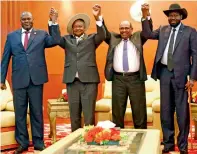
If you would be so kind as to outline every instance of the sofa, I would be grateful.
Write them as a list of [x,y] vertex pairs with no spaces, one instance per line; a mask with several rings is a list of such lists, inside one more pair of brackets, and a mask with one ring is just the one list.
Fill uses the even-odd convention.
[[[6,81],[7,90],[0,90],[0,116],[1,118],[0,122],[1,130],[0,134],[1,142],[1,150],[3,150],[11,148],[17,147],[18,145],[15,139],[15,116],[13,102],[13,97],[8,81]],[[28,131],[30,135],[30,141],[31,139],[31,132],[30,125],[29,114],[27,114],[27,119]]]
[[[160,124],[158,120],[157,121],[158,117],[156,117],[155,116],[153,109],[153,102],[157,101],[160,102],[160,94],[159,81],[157,81],[153,80],[148,74],[148,79],[145,83],[146,91],[146,96],[147,114],[147,122],[148,128],[153,128],[160,129]],[[95,120],[96,124],[98,121],[111,120],[112,122],[112,114],[111,105],[112,91],[111,93],[112,84],[111,82],[106,80],[105,83],[102,84],[102,93],[103,95],[101,99],[96,102],[95,115]],[[130,105],[129,98],[128,99],[127,106],[124,120],[126,129],[127,128],[131,128],[133,127],[133,123],[131,107]]]

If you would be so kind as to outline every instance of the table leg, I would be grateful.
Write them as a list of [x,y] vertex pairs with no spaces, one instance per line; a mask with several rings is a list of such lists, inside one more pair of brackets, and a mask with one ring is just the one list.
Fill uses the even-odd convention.
[[50,115],[50,132],[52,139],[51,138],[52,143],[55,143],[56,141],[56,112],[51,112]]
[[195,134],[194,139],[197,140],[197,119],[195,119],[194,122],[195,130]]
[[50,121],[51,121],[50,118],[50,113],[49,108],[48,106],[47,113],[49,121],[50,128],[50,132],[48,136],[50,139],[52,136],[52,125]]

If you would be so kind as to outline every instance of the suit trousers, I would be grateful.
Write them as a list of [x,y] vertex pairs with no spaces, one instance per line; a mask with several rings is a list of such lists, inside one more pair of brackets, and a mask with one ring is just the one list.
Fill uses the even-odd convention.
[[147,127],[147,115],[146,106],[145,87],[145,82],[140,80],[140,75],[139,73],[134,75],[128,76],[116,75],[115,73],[112,83],[112,115],[113,121],[116,125],[116,127],[119,127],[124,128],[124,117],[126,109],[128,96],[129,96],[132,112],[133,121],[134,125],[135,128],[144,129],[148,128]]
[[71,122],[71,127],[72,131],[74,131],[81,127],[81,114],[83,111],[84,120],[84,124],[87,125],[95,125],[95,107],[98,89],[98,83],[84,83],[82,82],[77,78],[76,77],[73,83],[67,83],[68,97],[69,108],[70,112]]
[[167,68],[167,67],[162,65],[161,69],[160,80],[160,85],[161,101],[160,110],[161,114],[160,115],[163,134],[164,148],[168,149],[172,147],[174,147],[175,143],[174,138],[174,114],[176,110],[176,113],[179,130],[180,131],[177,138],[177,143],[180,150],[183,150],[187,148],[188,144],[188,138],[190,121],[189,114],[189,105],[187,101],[188,99],[188,94],[185,88],[178,88],[175,80],[174,73],[173,71],[170,72]]
[[39,85],[34,85],[31,80],[30,81],[29,85],[25,88],[17,89],[13,89],[13,95],[15,114],[15,126],[16,124],[15,135],[16,141],[24,148],[28,147],[29,143],[29,137],[27,129],[27,113],[28,103],[29,101],[30,116],[32,135],[32,136],[34,147],[42,147],[44,146],[43,137],[44,133],[43,128],[43,107],[42,109],[43,103],[43,84]]

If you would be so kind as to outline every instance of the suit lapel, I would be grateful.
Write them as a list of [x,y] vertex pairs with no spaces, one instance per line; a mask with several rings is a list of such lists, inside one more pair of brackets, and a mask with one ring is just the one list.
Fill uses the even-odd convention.
[[22,29],[21,29],[17,31],[17,40],[19,40],[19,47],[20,45],[23,49],[24,47],[22,43],[22,39],[21,41],[22,37],[21,34],[22,36]]
[[141,45],[141,38],[140,33],[137,32],[133,34],[129,39],[134,45],[140,53],[142,52],[141,47],[140,49]]
[[174,52],[179,43],[181,39],[182,37],[183,39],[183,33],[184,35],[183,31],[184,25],[182,23],[181,25],[178,32],[175,43],[174,50]]
[[[171,32],[171,26],[168,26],[165,30],[164,35],[164,39],[163,48],[165,49],[166,46]],[[164,50],[163,49],[163,51],[164,51]]]
[[72,38],[70,39],[72,44],[77,45],[77,43],[76,39],[73,35],[69,36]]
[[27,51],[28,49],[32,43],[37,33],[36,30],[32,29],[29,40],[28,41],[28,42]]

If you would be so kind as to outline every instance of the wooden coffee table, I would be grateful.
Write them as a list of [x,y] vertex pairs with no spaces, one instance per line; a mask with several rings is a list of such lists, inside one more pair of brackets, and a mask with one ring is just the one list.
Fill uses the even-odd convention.
[[60,102],[56,100],[58,99],[50,99],[49,98],[48,103],[47,111],[50,123],[50,132],[49,137],[52,138],[52,143],[55,143],[56,141],[56,117],[70,118],[68,117],[70,117],[69,108],[68,102]]
[[[137,132],[144,132],[145,135],[144,136],[139,146],[140,146],[138,152],[134,154],[160,154],[160,131],[155,129],[145,129],[147,130],[139,129],[124,129],[120,131]],[[51,146],[39,153],[41,154],[66,154],[70,152],[69,149],[73,144],[77,143],[80,137],[84,130],[85,129],[81,128],[73,132],[69,135],[60,140]],[[116,148],[115,151],[111,151],[110,153],[115,153],[118,151],[116,146]],[[92,151],[91,146],[89,146],[87,151]],[[77,148],[75,154],[80,153]],[[104,151],[107,148],[103,148]],[[123,151],[122,151],[123,153],[125,152]],[[93,152],[89,152],[91,153]],[[107,151],[106,153],[108,153]],[[135,147],[135,144],[134,145]],[[102,151],[101,152],[102,154]]]

